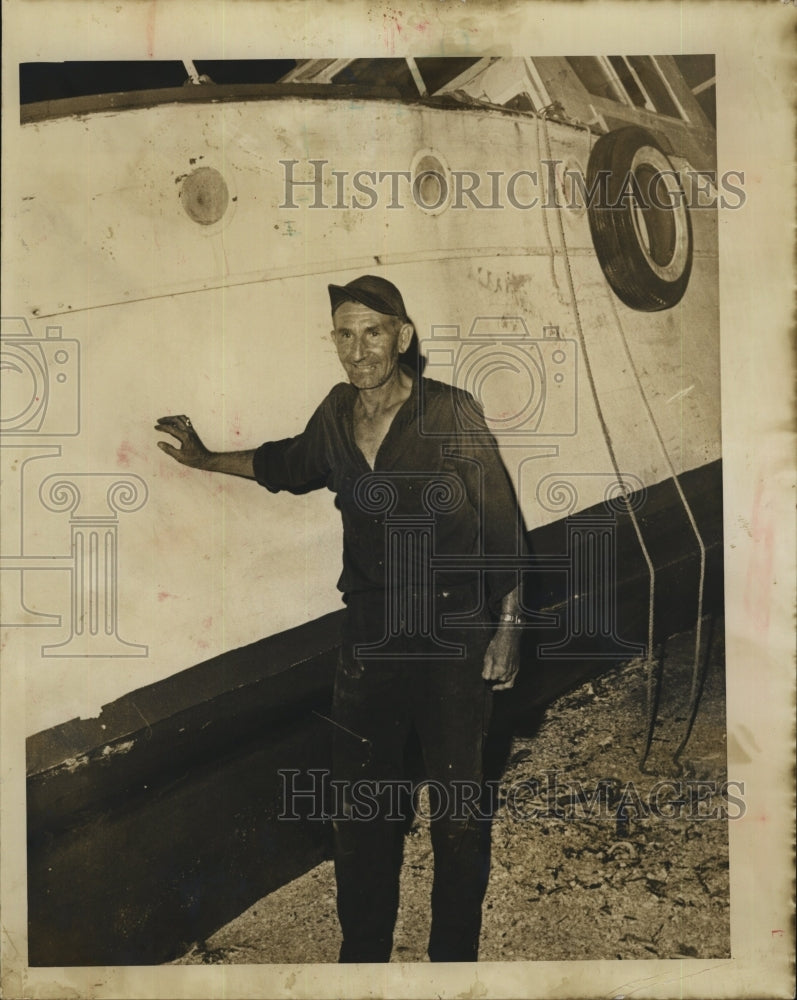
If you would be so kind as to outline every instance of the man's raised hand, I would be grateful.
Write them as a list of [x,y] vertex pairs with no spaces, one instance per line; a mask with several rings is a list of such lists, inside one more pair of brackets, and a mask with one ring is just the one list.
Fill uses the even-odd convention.
[[160,417],[155,427],[157,431],[169,434],[181,444],[179,448],[165,441],[158,441],[158,447],[180,463],[195,469],[226,474],[254,480],[254,450],[247,450],[227,452],[211,452],[205,447],[186,415]]
[[188,417],[184,415],[159,417],[155,427],[157,431],[167,433],[179,441],[179,448],[166,441],[158,441],[158,447],[180,463],[193,468],[202,469],[208,469],[211,453],[203,444]]

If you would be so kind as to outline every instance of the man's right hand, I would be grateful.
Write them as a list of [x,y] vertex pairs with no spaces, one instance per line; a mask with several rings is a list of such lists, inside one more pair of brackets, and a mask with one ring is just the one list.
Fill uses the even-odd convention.
[[181,443],[179,448],[165,441],[158,441],[158,447],[181,464],[197,469],[254,479],[254,451],[212,452],[205,447],[187,415],[159,417],[155,427],[157,431],[167,433]]
[[188,417],[184,415],[178,416],[166,416],[158,419],[155,429],[160,432],[164,432],[179,440],[180,449],[165,441],[158,441],[158,447],[180,463],[196,469],[209,469],[211,454],[203,444]]

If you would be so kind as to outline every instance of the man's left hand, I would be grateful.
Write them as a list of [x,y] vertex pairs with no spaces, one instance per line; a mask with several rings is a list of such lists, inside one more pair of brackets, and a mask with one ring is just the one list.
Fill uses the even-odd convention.
[[499,626],[492,639],[485,653],[482,677],[486,680],[492,682],[492,689],[496,691],[508,689],[513,686],[520,664],[520,629]]

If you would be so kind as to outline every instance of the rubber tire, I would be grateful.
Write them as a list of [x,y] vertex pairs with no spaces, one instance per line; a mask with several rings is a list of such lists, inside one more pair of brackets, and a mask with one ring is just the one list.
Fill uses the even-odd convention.
[[588,215],[593,244],[604,275],[617,296],[628,306],[637,310],[651,312],[672,308],[682,299],[688,285],[692,263],[692,232],[689,214],[681,188],[681,204],[672,211],[679,214],[678,223],[685,228],[685,261],[676,276],[664,278],[653,269],[637,232],[632,210],[626,202],[614,209],[601,208],[603,197],[607,196],[609,206],[619,201],[635,156],[643,147],[652,147],[671,171],[673,167],[656,139],[646,130],[636,126],[630,126],[607,133],[598,139],[591,153],[587,170],[588,191],[592,191],[600,172],[605,171],[609,174],[605,187],[598,186],[599,198],[589,198]]

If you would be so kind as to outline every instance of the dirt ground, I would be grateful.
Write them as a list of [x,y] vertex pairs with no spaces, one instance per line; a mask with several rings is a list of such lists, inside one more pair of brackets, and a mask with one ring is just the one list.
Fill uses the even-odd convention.
[[[548,707],[535,733],[515,736],[499,787],[499,802],[492,824],[491,873],[484,903],[480,961],[678,958],[729,958],[728,823],[743,809],[734,786],[722,797],[726,768],[723,622],[714,627],[708,668],[697,719],[687,746],[677,762],[672,758],[685,732],[695,640],[693,631],[669,639],[663,654],[664,674],[657,724],[645,771],[639,767],[646,725],[647,665],[639,660],[623,664],[569,692]],[[326,862],[258,902],[204,942],[196,942],[178,964],[335,962],[340,942],[332,862]],[[425,962],[433,859],[428,822],[416,817],[406,838],[399,911],[392,961]]]

